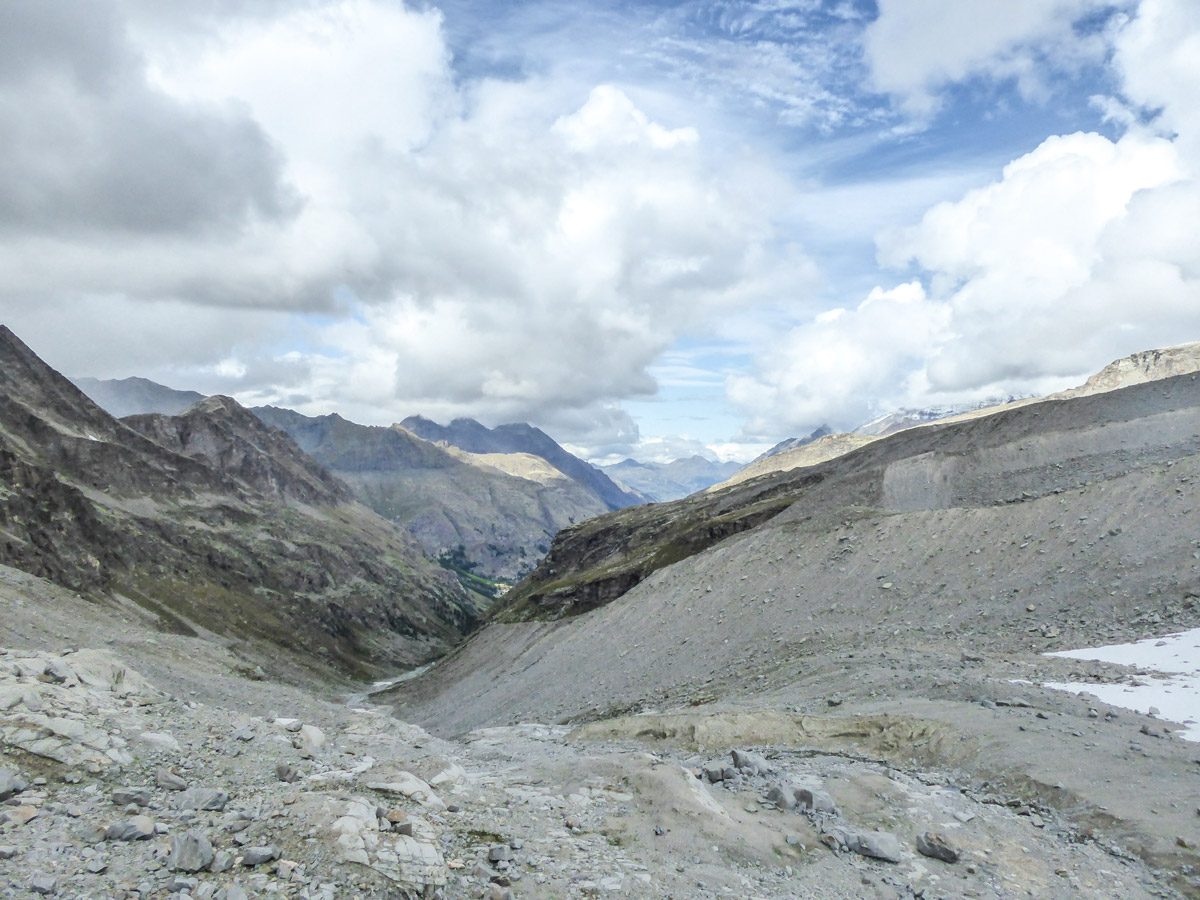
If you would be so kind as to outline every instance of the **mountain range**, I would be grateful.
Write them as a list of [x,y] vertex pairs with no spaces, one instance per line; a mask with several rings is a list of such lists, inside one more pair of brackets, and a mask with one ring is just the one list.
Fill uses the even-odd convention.
[[717,462],[697,454],[665,463],[651,462],[639,462],[629,458],[617,463],[599,467],[603,472],[628,491],[634,492],[649,501],[658,502],[679,499],[729,478],[744,467],[739,462]]
[[[591,486],[598,481],[587,466],[588,482],[579,482],[538,453],[523,450],[470,452],[451,444],[425,441],[402,425],[387,427],[359,425],[336,415],[308,417],[287,409],[263,407],[253,411],[267,424],[288,433],[305,452],[349,486],[357,498],[382,516],[408,529],[430,555],[459,572],[470,584],[476,578],[499,583],[513,582],[530,570],[545,553],[554,534],[563,527],[613,509]],[[501,433],[507,447],[525,446],[513,438],[529,436],[531,448],[559,459],[566,453],[540,431],[510,428]],[[477,423],[458,422],[458,430],[478,436],[489,431]],[[619,497],[626,506],[631,500],[605,478],[605,495]],[[586,463],[571,457],[578,466],[563,464],[574,472]],[[477,440],[471,446],[489,446]]]
[[486,601],[427,559],[410,535],[353,500],[348,490],[316,465],[285,434],[267,428],[230,398],[209,398],[176,417],[150,414],[119,422],[42,361],[7,328],[0,330],[0,561],[107,603],[134,603],[156,614],[165,629],[273,648],[273,654],[359,671],[415,664],[442,653],[474,626]]

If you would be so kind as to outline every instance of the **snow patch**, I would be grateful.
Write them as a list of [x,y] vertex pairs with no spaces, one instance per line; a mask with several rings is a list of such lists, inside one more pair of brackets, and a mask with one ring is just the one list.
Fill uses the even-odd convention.
[[1060,651],[1045,654],[1049,656],[1101,661],[1162,673],[1167,677],[1137,676],[1132,683],[1098,684],[1079,682],[1045,684],[1051,688],[1079,694],[1088,693],[1111,705],[1147,714],[1151,706],[1157,708],[1159,717],[1180,723],[1186,727],[1178,735],[1193,742],[1200,740],[1200,628],[1130,643],[1109,645],[1094,648]]

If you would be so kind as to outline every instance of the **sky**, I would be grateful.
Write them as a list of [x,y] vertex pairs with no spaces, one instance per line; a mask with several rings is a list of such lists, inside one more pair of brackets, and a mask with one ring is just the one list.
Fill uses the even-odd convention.
[[0,0],[0,320],[68,376],[146,377],[169,386],[385,425],[409,416],[531,422],[586,458],[664,460],[693,453],[745,461],[775,442],[825,425],[845,431],[889,410],[1043,393],[1077,384],[1116,357],[1200,339],[1200,7],[1195,0],[262,0],[37,0]]

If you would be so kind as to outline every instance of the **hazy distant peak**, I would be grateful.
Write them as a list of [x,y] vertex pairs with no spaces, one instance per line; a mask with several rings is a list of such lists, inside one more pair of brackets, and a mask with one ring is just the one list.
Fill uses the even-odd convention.
[[204,394],[193,391],[177,390],[144,378],[134,376],[122,379],[99,379],[88,377],[71,378],[72,383],[87,395],[91,400],[111,414],[119,418],[137,414],[154,413],[166,415],[176,415],[205,398]]

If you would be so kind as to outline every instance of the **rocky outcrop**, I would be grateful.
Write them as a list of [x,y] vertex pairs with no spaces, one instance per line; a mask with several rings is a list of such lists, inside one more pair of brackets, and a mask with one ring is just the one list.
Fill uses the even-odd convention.
[[205,463],[234,478],[247,487],[266,496],[320,505],[335,505],[353,500],[350,490],[306,453],[284,432],[267,427],[259,418],[229,397],[215,396],[201,400],[176,416],[138,415],[124,418],[124,424],[173,451]]
[[439,653],[473,627],[482,598],[468,594],[452,577],[424,557],[409,535],[347,498],[343,489],[303,456],[283,434],[269,434],[229,400],[208,401],[178,419],[144,420],[145,435],[112,418],[5,329],[0,330],[0,561],[94,597],[125,596],[155,612],[164,628],[186,631],[206,630],[250,641],[264,641],[350,667],[415,664]]

